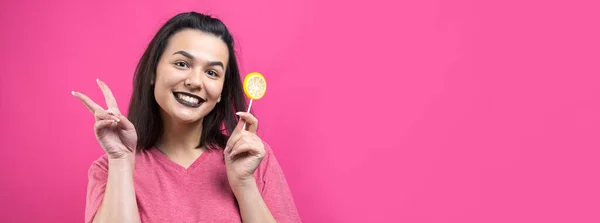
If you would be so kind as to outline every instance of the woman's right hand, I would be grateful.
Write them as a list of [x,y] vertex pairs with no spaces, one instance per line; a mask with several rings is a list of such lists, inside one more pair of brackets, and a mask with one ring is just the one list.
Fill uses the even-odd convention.
[[109,87],[103,82],[97,79],[97,83],[104,95],[108,108],[106,111],[84,94],[77,92],[72,92],[72,94],[80,100],[92,113],[95,117],[96,122],[94,126],[94,131],[97,139],[101,146],[107,154],[109,159],[134,159],[137,142],[137,134],[134,126],[125,116],[120,113],[115,99]]

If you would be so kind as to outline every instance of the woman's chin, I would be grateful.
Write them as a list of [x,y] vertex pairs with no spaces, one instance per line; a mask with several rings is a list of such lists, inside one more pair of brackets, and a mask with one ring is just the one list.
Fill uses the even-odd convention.
[[174,117],[176,121],[184,124],[188,124],[197,122],[201,120],[201,118],[197,116],[179,116],[179,115]]
[[192,108],[181,106],[180,104],[176,104],[176,105],[169,108],[168,111],[170,112],[163,113],[163,115],[167,115],[169,118],[173,123],[186,124],[190,124],[198,122],[202,120],[204,116],[203,115],[203,108]]
[[172,118],[176,123],[188,124],[197,122],[201,120],[203,118],[198,114],[187,111],[180,111],[182,110],[174,112],[171,116]]

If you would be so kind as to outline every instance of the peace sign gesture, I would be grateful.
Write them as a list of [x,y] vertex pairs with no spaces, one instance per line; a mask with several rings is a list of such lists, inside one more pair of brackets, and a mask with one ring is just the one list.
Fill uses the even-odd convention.
[[95,118],[96,122],[94,126],[94,131],[97,139],[101,146],[108,155],[108,159],[117,159],[134,158],[137,141],[137,134],[134,126],[127,118],[120,113],[115,99],[109,87],[103,82],[97,79],[98,85],[103,93],[108,109],[106,110],[97,104],[84,94],[73,91],[72,94],[76,97],[91,111]]

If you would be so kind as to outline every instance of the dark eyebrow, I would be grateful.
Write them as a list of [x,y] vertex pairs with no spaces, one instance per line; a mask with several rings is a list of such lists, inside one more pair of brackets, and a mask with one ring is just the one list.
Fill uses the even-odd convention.
[[[173,55],[178,54],[180,54],[192,60],[196,60],[194,59],[196,58],[187,52],[182,50],[174,53]],[[221,66],[224,70],[224,64],[220,61],[210,61],[208,64],[208,66]]]
[[207,64],[210,66],[221,66],[222,69],[225,69],[223,63],[219,61],[212,61]]
[[172,55],[179,54],[180,54],[192,60],[195,60],[195,57],[188,53],[189,52],[183,51],[178,51],[176,52]]

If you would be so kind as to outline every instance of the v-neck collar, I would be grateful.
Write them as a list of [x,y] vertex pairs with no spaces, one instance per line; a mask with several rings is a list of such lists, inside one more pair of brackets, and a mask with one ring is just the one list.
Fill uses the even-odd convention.
[[153,155],[155,157],[160,160],[167,165],[171,167],[179,172],[184,173],[188,173],[192,171],[203,162],[202,162],[208,155],[210,151],[206,150],[205,149],[195,161],[187,168],[186,168],[179,164],[175,162],[169,158],[155,147],[153,147],[150,151]]

